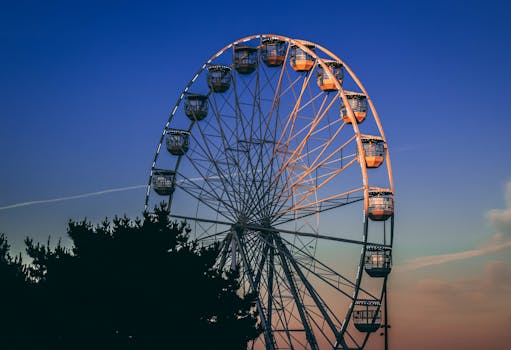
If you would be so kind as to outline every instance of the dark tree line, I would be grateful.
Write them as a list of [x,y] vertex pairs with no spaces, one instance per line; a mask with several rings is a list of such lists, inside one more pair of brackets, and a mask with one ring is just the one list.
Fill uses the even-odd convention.
[[189,229],[184,224],[170,221],[167,211],[162,207],[155,209],[154,215],[144,214],[143,219],[115,218],[95,226],[85,221],[69,222],[67,233],[73,244],[69,249],[59,243],[52,248],[49,241],[44,245],[27,238],[25,242],[30,264],[24,264],[20,256],[12,257],[5,235],[0,236],[0,349],[50,349],[54,350],[91,349],[173,349],[177,348],[198,349],[245,349],[248,340],[253,339],[260,334],[255,307],[255,295],[239,295],[239,277],[236,272],[220,272],[213,267],[219,246],[203,247],[189,240]]

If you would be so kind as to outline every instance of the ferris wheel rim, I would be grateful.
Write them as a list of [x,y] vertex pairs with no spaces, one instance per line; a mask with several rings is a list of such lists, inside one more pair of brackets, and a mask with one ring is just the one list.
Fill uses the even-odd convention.
[[[165,131],[170,124],[177,109],[193,84],[200,75],[204,69],[206,69],[211,62],[230,48],[240,43],[244,43],[259,38],[263,40],[266,38],[283,40],[288,43],[298,46],[310,54],[319,61],[324,70],[328,68],[324,60],[320,58],[305,45],[309,44],[319,48],[333,58],[341,63],[365,95],[378,127],[380,133],[385,143],[387,142],[381,123],[380,119],[373,102],[364,86],[358,77],[346,62],[329,50],[321,45],[310,41],[290,38],[282,35],[268,33],[266,34],[257,34],[244,37],[236,40],[225,46],[209,58],[199,69],[185,87],[176,102],[173,109],[166,122],[151,166],[151,172],[146,190],[146,197],[144,210],[147,210],[148,200],[151,187],[152,170],[154,167],[158,158],[165,135]],[[389,174],[390,190],[394,193],[394,184],[393,180],[390,153],[386,147],[385,152],[385,157]],[[352,122],[359,146],[359,152],[361,152],[361,134],[358,128],[358,124],[353,122],[354,118],[351,108],[348,108],[348,113]],[[363,180],[368,187],[367,172],[365,162],[361,162]],[[341,84],[335,79],[334,84],[341,93],[345,104],[347,103]],[[367,203],[368,194],[366,194],[365,204]],[[367,211],[367,204],[364,206]]]
[[[377,113],[373,103],[362,84],[358,78],[347,64],[328,50],[320,45],[305,40],[293,39],[279,35],[269,34],[258,34],[239,39],[227,45],[209,58],[201,67],[194,76],[188,83],[176,102],[163,130],[153,161],[146,194],[145,209],[147,209],[148,204],[152,178],[156,163],[159,157],[164,138],[179,106],[196,80],[207,67],[217,58],[231,48],[241,43],[244,43],[255,39],[274,38],[280,39],[291,45],[295,45],[312,56],[324,70],[328,68],[325,62],[328,60],[322,58],[309,48],[308,44],[312,44],[343,64],[343,66],[348,72],[355,82],[366,96],[374,118],[378,126],[382,138],[386,143],[386,139]],[[352,298],[352,302],[345,320],[342,324],[342,329],[340,333],[344,334],[352,313],[357,294],[360,289],[360,284],[363,271],[363,258],[365,255],[366,248],[369,243],[367,240],[368,224],[367,212],[370,186],[367,174],[366,162],[359,159],[363,179],[364,207],[364,222],[362,251],[359,265],[359,269],[354,290],[355,294]],[[362,135],[350,106],[347,109],[356,138],[359,157],[363,154],[362,141],[361,143]],[[390,156],[386,147],[385,157],[389,174],[390,189],[393,193],[393,184],[391,167],[390,162]],[[335,79],[334,82],[345,105],[349,105],[346,95],[340,82]],[[179,155],[176,167],[176,172],[184,155]],[[190,126],[190,130],[195,126],[193,121]],[[385,277],[384,283],[386,283],[387,277]],[[368,334],[364,343],[367,342]],[[170,207],[171,200],[168,201]]]

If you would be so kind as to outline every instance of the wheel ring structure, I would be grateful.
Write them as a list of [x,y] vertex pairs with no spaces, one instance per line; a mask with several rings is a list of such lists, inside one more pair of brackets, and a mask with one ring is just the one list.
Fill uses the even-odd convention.
[[[230,262],[231,268],[242,267],[247,289],[260,293],[258,304],[259,317],[264,331],[260,341],[252,343],[251,347],[257,349],[303,348],[308,349],[343,349],[364,348],[375,328],[379,328],[380,310],[385,296],[390,263],[381,257],[390,259],[390,253],[370,253],[374,251],[391,252],[393,239],[394,219],[392,171],[387,143],[379,117],[372,101],[363,85],[348,65],[329,50],[313,42],[271,34],[258,34],[239,39],[225,46],[203,64],[181,93],[164,127],[153,159],[145,201],[146,210],[153,204],[151,188],[167,197],[169,209],[175,197],[174,189],[186,192],[186,197],[196,199],[200,207],[231,209],[236,212],[232,219],[226,214],[202,217],[198,208],[195,215],[170,213],[176,218],[202,224],[229,226],[227,230],[219,232],[215,229],[199,238],[219,238],[224,246],[218,264],[223,268]],[[240,156],[218,155],[208,147],[208,134],[199,118],[192,119],[182,134],[195,136],[196,154],[202,153],[211,158],[209,167],[194,164],[193,157],[183,152],[171,152],[168,138],[170,128],[179,116],[180,108],[204,73],[219,60],[229,58],[229,50],[233,51],[232,58],[222,69],[226,72],[230,70],[234,93],[223,99],[224,106],[231,104],[234,123],[243,118],[240,134],[237,127],[232,128],[233,142],[222,127],[224,122],[218,121],[218,138],[222,138],[215,147],[227,154],[235,147],[236,154],[259,152],[261,158]],[[296,230],[281,226],[278,221],[312,227],[311,223],[303,224],[300,220],[306,216],[319,216],[357,202],[363,206],[362,239],[322,234],[319,228],[307,231],[302,227]],[[243,51],[243,46],[258,41],[257,50],[252,47],[246,52],[259,52],[266,39],[281,42],[286,48],[282,64],[274,68],[280,77],[260,83],[259,71],[265,69],[258,53],[255,69],[233,70],[236,52]],[[305,245],[316,251],[318,239],[361,246],[356,273],[348,279],[313,256]],[[386,163],[379,175],[384,178],[385,187],[370,186],[370,164],[368,160],[367,136],[361,132],[360,122],[352,107],[353,97],[357,94],[364,97],[375,135],[372,140],[384,145],[381,155]],[[268,135],[269,126],[254,126],[244,116],[242,96],[247,89],[252,100],[252,119],[261,125],[264,116],[271,118],[278,113],[275,105],[285,106],[282,90],[288,91],[301,90],[294,98],[288,120],[280,118],[281,134],[268,141],[265,136],[255,141],[251,132]],[[260,196],[271,198],[269,191],[278,198],[280,206],[265,204],[264,215],[243,213],[244,202],[253,201],[244,191],[224,184],[230,180],[237,186],[245,185],[252,191],[267,186]],[[331,87],[327,90],[311,93],[311,98],[302,100],[306,90],[312,91],[312,71],[329,78],[335,76],[330,61],[336,62],[349,76],[356,92],[351,92],[344,87],[342,79],[330,79]],[[346,169],[355,167],[356,162],[360,165],[359,172],[361,187],[330,196],[320,193],[319,187],[328,188]],[[163,171],[158,169],[162,147],[167,136],[167,149],[174,155],[174,161],[165,173],[174,175],[160,192],[154,179]],[[385,262],[377,294],[361,286],[364,269],[373,276],[378,274],[366,266],[372,260]],[[293,73],[288,66],[291,50],[299,50],[313,61],[313,67]],[[349,302],[340,315],[329,305],[335,297],[321,295],[321,283],[339,291]],[[215,95],[226,93],[209,86],[209,92],[205,96],[217,120],[231,116],[219,107]],[[322,99],[323,103],[299,132],[291,132],[299,118],[299,114]],[[344,128],[351,123],[352,135],[333,152],[327,150]],[[335,109],[337,103],[344,107],[344,122],[339,119],[328,123],[323,121],[325,115]],[[198,181],[184,173],[187,166],[197,169],[191,173],[202,176],[200,181],[207,182],[212,194],[195,183],[193,188],[188,184]],[[274,92],[270,113],[264,113],[261,101],[265,88]],[[383,227],[383,240],[368,240],[369,223]],[[287,137],[286,150],[263,156],[263,150],[270,142],[276,150]],[[281,237],[286,234],[314,240],[300,246]],[[315,135],[319,139],[325,129],[330,130],[327,139],[316,147],[309,144]],[[381,203],[391,203],[390,213],[383,215],[374,213],[375,204],[381,210]],[[280,283],[290,294],[281,294],[279,304],[272,294]],[[349,156],[342,156],[342,149],[348,143],[355,153]],[[307,186],[310,192],[297,190],[302,182],[316,184]],[[334,281],[346,283],[351,292],[335,286]],[[265,167],[265,162],[275,162],[278,172],[272,176],[273,165]],[[225,167],[238,174],[226,174],[220,163],[230,163]],[[253,166],[252,173],[239,171],[244,166]],[[258,76],[250,81],[246,76],[255,70]],[[266,279],[266,293],[262,293],[261,279]],[[284,70],[290,79],[288,85],[283,84]],[[362,331],[362,336],[351,336],[355,328]],[[267,87],[272,81],[278,82],[273,91]],[[317,158],[308,162],[303,159],[311,154]],[[341,149],[339,161],[332,161],[339,149]],[[289,211],[277,211],[292,202]],[[257,245],[259,250],[246,248],[247,244]],[[279,192],[275,189],[277,183],[286,189]],[[314,310],[308,310],[307,303],[315,304]],[[218,193],[228,187],[232,193]],[[194,133],[198,129],[203,144]],[[247,150],[241,150],[241,144],[248,144]],[[254,209],[257,204],[248,204],[244,206]],[[287,297],[294,301],[287,304],[283,301]],[[381,202],[383,197],[390,198],[390,202]],[[215,198],[222,204],[211,204]],[[307,209],[313,214],[300,214]],[[280,263],[271,267],[274,261],[279,259]],[[356,201],[349,198],[358,193]],[[209,185],[216,181],[224,185]],[[294,310],[286,314],[286,307]],[[301,166],[304,170],[293,170]],[[342,321],[337,316],[345,316]]]

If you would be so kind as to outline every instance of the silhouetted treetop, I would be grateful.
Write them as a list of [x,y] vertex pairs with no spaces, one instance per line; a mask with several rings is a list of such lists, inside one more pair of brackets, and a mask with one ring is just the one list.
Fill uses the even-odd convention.
[[[95,226],[87,221],[69,221],[67,233],[73,245],[68,249],[59,242],[52,248],[49,241],[45,244],[36,243],[30,238],[25,239],[26,251],[33,263],[27,268],[22,268],[21,260],[18,261],[24,286],[29,286],[32,300],[25,316],[34,321],[33,328],[25,331],[37,339],[38,349],[86,349],[97,348],[120,349],[171,349],[184,342],[191,349],[196,342],[194,338],[200,337],[207,342],[209,348],[236,349],[246,348],[246,343],[260,334],[255,307],[255,295],[240,295],[239,273],[232,271],[219,271],[214,267],[220,248],[216,245],[204,247],[189,239],[190,228],[184,223],[171,220],[167,209],[162,205],[155,208],[153,213],[144,213],[142,219],[132,220],[125,216],[106,219]],[[8,256],[8,246],[4,236],[0,235],[0,259],[14,263]]]

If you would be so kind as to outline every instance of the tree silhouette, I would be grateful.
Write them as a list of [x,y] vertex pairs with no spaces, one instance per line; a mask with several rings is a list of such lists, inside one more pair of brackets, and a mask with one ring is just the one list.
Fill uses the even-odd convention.
[[27,276],[28,274],[25,266],[23,265],[21,255],[14,257],[10,256],[10,247],[4,234],[0,234],[0,340],[1,348],[10,349],[24,349],[33,348],[32,338],[26,335],[26,328],[34,329],[30,319],[26,318],[29,310],[33,310],[32,298],[33,286]]
[[37,339],[37,349],[173,349],[177,347],[224,349],[245,349],[248,340],[256,338],[260,333],[255,310],[255,295],[239,295],[240,284],[237,272],[223,272],[214,268],[219,246],[203,247],[188,239],[190,230],[185,224],[170,221],[168,212],[162,204],[151,214],[145,213],[142,220],[116,217],[111,222],[107,220],[95,226],[85,221],[69,222],[67,233],[73,243],[72,248],[65,248],[59,242],[55,248],[26,239],[26,252],[33,262],[24,269],[20,260],[12,261],[5,266],[15,266],[22,272],[19,282],[31,291],[31,302],[26,316],[34,322],[29,336]]

